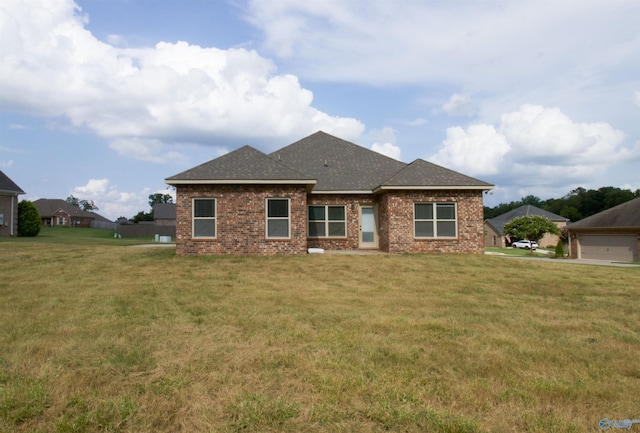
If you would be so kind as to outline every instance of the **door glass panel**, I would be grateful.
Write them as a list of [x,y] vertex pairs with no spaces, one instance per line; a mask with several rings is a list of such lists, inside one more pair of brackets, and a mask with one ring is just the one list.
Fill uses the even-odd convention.
[[364,207],[361,209],[362,215],[362,242],[374,242],[374,232],[375,228],[373,208],[369,207]]

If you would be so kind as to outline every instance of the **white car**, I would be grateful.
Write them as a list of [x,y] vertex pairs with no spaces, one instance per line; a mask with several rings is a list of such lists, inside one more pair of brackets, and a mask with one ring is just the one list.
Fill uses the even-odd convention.
[[512,247],[515,248],[520,248],[528,250],[532,249],[535,250],[539,247],[538,246],[537,242],[533,241],[525,240],[520,240],[512,243]]

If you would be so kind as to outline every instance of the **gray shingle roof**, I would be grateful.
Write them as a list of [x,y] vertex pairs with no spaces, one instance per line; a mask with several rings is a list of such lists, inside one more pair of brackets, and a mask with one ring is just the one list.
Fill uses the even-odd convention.
[[400,171],[382,183],[381,189],[399,187],[435,187],[458,188],[465,187],[490,189],[493,185],[487,183],[421,159],[418,159],[407,165]]
[[503,233],[505,224],[516,218],[527,216],[543,216],[553,222],[568,222],[569,219],[545,210],[544,210],[532,205],[524,205],[517,208],[496,217],[486,220],[486,222],[492,226],[498,233]]
[[286,181],[291,183],[314,184],[315,179],[289,166],[283,162],[275,159],[249,146],[244,146],[234,151],[173,176],[166,179],[167,184],[210,183],[242,183],[257,182],[264,183],[271,182],[282,183]]
[[51,217],[60,209],[64,211],[72,217],[77,217],[90,218],[108,221],[107,219],[93,212],[86,211],[61,199],[39,199],[33,202],[41,217]]
[[176,203],[155,203],[153,209],[154,219],[176,219]]
[[18,186],[7,176],[0,170],[0,192],[5,192],[19,194],[25,194],[25,192]]
[[640,228],[640,198],[636,198],[583,219],[569,226],[569,230],[580,229],[592,229],[615,228]]
[[492,189],[492,185],[434,164],[419,159],[410,164],[406,164],[371,150],[320,131],[267,155],[247,145],[233,152],[166,179],[167,183],[173,185],[179,184],[250,183],[268,183],[272,181],[304,183],[311,185],[315,184],[313,192],[354,192],[371,193],[381,189],[414,188]]
[[405,167],[406,164],[342,139],[320,131],[287,146],[271,154],[273,158],[278,158],[290,165],[296,167],[315,178],[317,183],[313,191],[371,191],[382,183],[382,181]]

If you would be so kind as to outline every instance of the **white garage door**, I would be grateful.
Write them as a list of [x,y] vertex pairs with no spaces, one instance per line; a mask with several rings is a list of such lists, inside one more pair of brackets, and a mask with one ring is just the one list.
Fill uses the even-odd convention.
[[623,261],[638,261],[638,249],[636,236],[617,236],[595,235],[582,235],[579,237],[580,243],[580,256],[584,259],[608,260]]

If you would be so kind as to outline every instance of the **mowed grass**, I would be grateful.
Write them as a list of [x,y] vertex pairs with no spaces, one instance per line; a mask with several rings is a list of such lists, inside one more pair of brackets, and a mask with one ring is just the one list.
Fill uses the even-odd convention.
[[582,266],[484,256],[452,255],[314,255],[294,257],[176,257],[172,248],[141,248],[103,242],[60,243],[31,240],[0,241],[0,431],[20,432],[597,432],[601,417],[615,420],[640,417],[640,272],[636,269]]

